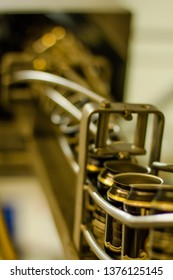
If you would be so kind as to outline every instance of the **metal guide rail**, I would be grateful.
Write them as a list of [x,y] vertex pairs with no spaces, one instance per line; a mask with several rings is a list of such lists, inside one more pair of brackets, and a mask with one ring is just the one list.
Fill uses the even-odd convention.
[[[173,210],[169,201],[170,210],[147,215],[149,206],[134,207],[147,210],[144,214],[135,213],[133,214],[127,211],[130,204],[126,205],[127,209],[119,208],[111,204],[109,200],[100,191],[97,187],[97,175],[104,167],[104,163],[110,160],[118,162],[124,161],[127,163],[132,162],[136,162],[136,157],[141,157],[147,155],[147,165],[150,169],[150,174],[144,176],[157,176],[159,170],[172,172],[172,165],[165,165],[160,162],[160,158],[164,124],[164,116],[156,107],[148,104],[131,104],[111,102],[109,100],[98,95],[94,92],[76,83],[50,73],[40,71],[28,70],[21,70],[5,74],[2,78],[3,93],[4,95],[3,100],[8,100],[10,97],[10,86],[25,82],[31,86],[31,96],[32,94],[32,86],[40,82],[42,83],[37,88],[37,98],[42,101],[41,104],[46,113],[48,113],[51,121],[54,125],[60,127],[61,132],[68,138],[64,145],[70,147],[67,157],[70,158],[69,163],[76,174],[77,178],[74,227],[73,232],[73,241],[80,257],[85,259],[85,247],[91,254],[91,258],[108,259],[120,259],[123,257],[113,250],[110,254],[110,248],[106,248],[100,241],[105,235],[106,228],[109,216],[114,219],[112,226],[115,226],[116,219],[121,229],[121,239],[125,236],[124,230],[132,229],[134,234],[139,234],[143,231],[162,228],[168,230],[171,239],[171,233],[173,226]],[[117,132],[117,128],[121,127],[121,119],[127,123],[133,123],[132,140],[128,141],[124,135],[126,136],[126,130],[122,132],[123,137]],[[93,218],[98,224],[99,222],[93,215],[101,216],[101,234],[98,242],[98,237],[93,230]],[[148,258],[140,248],[139,256],[135,256],[136,252],[131,249],[132,255],[124,255],[123,259],[131,259],[135,258],[144,259]],[[146,148],[146,140],[149,125],[153,129],[150,135],[150,149]],[[94,179],[90,176],[89,168],[92,164]],[[152,185],[157,186],[157,190],[163,189],[154,180]],[[165,185],[165,190],[170,191],[171,186]],[[144,184],[148,186],[148,181],[140,182],[139,185]],[[136,182],[129,182],[131,189]],[[101,162],[101,165],[97,166],[96,162]],[[78,102],[80,97],[80,106]],[[138,237],[136,241],[138,246]],[[128,200],[124,200],[126,204]]]

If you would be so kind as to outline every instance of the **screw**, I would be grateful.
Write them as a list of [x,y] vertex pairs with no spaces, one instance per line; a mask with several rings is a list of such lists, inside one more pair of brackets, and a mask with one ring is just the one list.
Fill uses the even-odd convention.
[[111,106],[110,102],[106,100],[104,100],[100,103],[100,107],[103,108],[110,108]]

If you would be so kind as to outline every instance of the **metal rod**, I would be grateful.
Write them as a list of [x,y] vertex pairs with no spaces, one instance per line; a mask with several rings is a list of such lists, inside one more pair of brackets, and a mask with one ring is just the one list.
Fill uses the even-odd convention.
[[75,159],[68,142],[65,136],[64,136],[60,134],[58,136],[58,141],[65,156],[66,157],[71,168],[74,173],[74,174],[78,175],[79,170],[79,166]]
[[[95,147],[99,149],[99,148],[103,149],[106,148],[108,136],[108,126],[109,122],[110,114],[106,112],[102,112],[101,114],[100,112],[98,119],[97,132],[96,136]],[[110,103],[108,102],[101,102],[100,104],[100,108],[105,108],[103,109],[110,108]]]
[[153,133],[152,137],[151,150],[149,162],[149,166],[151,166],[154,161],[158,161],[160,160],[161,150],[162,141],[164,128],[164,115],[160,112],[158,112],[158,113],[154,115]]
[[100,196],[96,190],[90,185],[85,185],[85,190],[87,190],[89,194],[94,201],[99,206],[107,213],[113,217],[119,220],[130,227],[139,228],[147,228],[165,226],[173,226],[173,213],[144,216],[134,216],[123,211],[113,206]]
[[[46,87],[45,90],[45,95],[50,99],[60,106],[61,108],[72,116],[77,120],[78,120],[80,124],[80,122],[82,117],[82,112],[75,106],[66,98],[60,93],[58,91],[51,87]],[[90,123],[89,130],[90,128],[90,132],[92,132],[95,136],[97,128],[96,127],[93,123]]]
[[144,148],[145,143],[146,133],[147,124],[148,114],[146,113],[139,113],[137,119],[136,129],[135,134],[135,140],[134,138],[135,144],[136,146],[142,148]]
[[85,225],[81,225],[81,229],[85,239],[87,242],[87,243],[95,254],[100,260],[112,260],[112,258],[107,255],[100,247],[97,243],[94,237],[90,231],[89,231]]
[[85,118],[85,114],[83,114],[80,128],[79,141],[79,151],[81,151],[79,154],[79,173],[77,178],[76,195],[75,212],[75,216],[73,234],[73,239],[75,246],[78,251],[80,251],[80,243],[81,233],[80,228],[82,219],[83,205],[83,187],[85,180],[86,174],[86,170],[85,168],[87,160],[87,156],[88,138],[88,118]]
[[[69,89],[80,93],[86,96],[92,100],[99,103],[103,101],[105,101],[105,99],[94,92],[74,82],[64,78],[51,73],[44,72],[40,71],[30,70],[24,70],[20,71],[17,71],[13,72],[9,75],[6,74],[8,78],[9,77],[9,85],[15,83],[17,83],[27,81],[40,81],[56,85],[62,86]],[[4,79],[7,81],[8,79]]]
[[77,108],[66,98],[60,93],[58,91],[51,87],[46,87],[44,91],[44,92],[46,96],[57,104],[72,116],[77,120],[80,121],[81,119],[81,115],[82,115],[81,111]]
[[173,164],[169,163],[158,162],[154,161],[152,164],[152,168],[153,168],[159,171],[163,171],[173,173]]

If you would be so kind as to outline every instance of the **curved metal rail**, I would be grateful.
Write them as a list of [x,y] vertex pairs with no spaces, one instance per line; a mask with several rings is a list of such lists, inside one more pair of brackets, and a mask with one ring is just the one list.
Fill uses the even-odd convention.
[[93,235],[87,228],[85,225],[81,225],[81,230],[85,239],[87,242],[87,243],[95,254],[100,260],[111,260],[112,258],[104,252],[101,248],[97,243]]
[[114,218],[115,218],[119,220],[130,227],[137,228],[148,228],[166,226],[173,226],[173,213],[144,216],[134,216],[119,209],[113,206],[104,199],[91,185],[85,185],[84,188],[89,194],[95,203],[103,209],[101,210],[103,210]]
[[74,82],[64,78],[51,73],[33,70],[22,70],[20,71],[15,71],[10,74],[4,74],[4,76],[3,80],[5,81],[5,85],[10,85],[10,84],[22,82],[27,81],[27,82],[32,81],[39,81],[44,82],[55,85],[58,85],[66,88],[80,93],[84,95],[93,101],[100,103],[100,102],[105,101],[105,99],[94,92]]
[[[82,118],[82,112],[74,105],[65,97],[60,93],[58,91],[51,87],[46,87],[45,91],[45,95],[54,102],[65,111],[75,118],[76,120],[80,122]],[[90,132],[92,132],[95,136],[97,128],[96,127],[93,123],[90,123],[90,128],[89,126]]]

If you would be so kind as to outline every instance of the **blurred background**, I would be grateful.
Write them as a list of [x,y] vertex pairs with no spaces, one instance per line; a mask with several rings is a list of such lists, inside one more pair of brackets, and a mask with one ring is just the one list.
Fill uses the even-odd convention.
[[172,16],[173,12],[173,1],[167,0],[163,3],[163,1],[137,1],[120,1],[124,6],[129,8],[133,15],[132,20],[132,27],[131,32],[128,65],[128,71],[126,83],[126,88],[125,99],[130,102],[144,102],[156,105],[164,114],[166,119],[162,153],[162,159],[168,162],[172,162],[172,145],[173,137],[171,132],[172,128],[172,123],[173,113],[172,109],[173,103],[172,95],[173,87],[172,83],[173,67],[173,20]]

